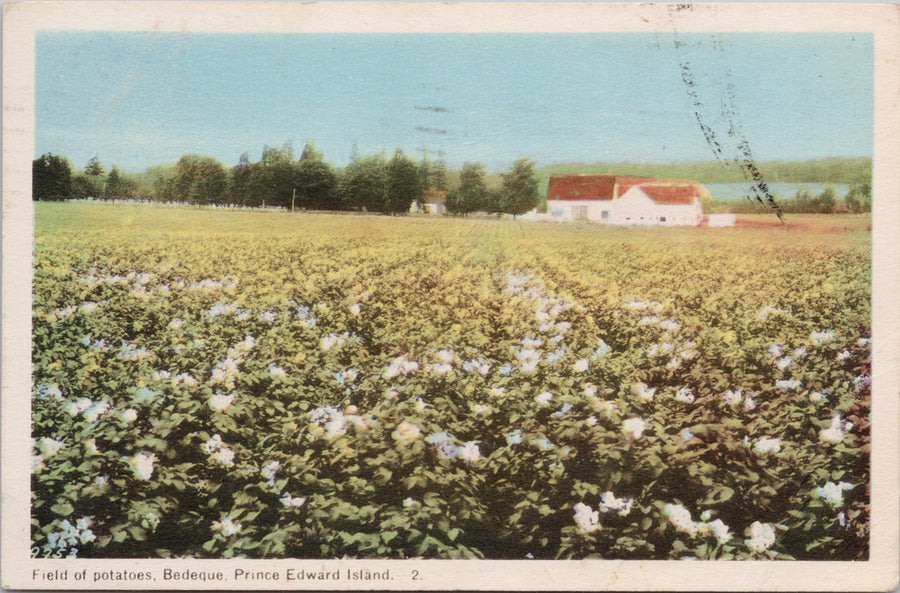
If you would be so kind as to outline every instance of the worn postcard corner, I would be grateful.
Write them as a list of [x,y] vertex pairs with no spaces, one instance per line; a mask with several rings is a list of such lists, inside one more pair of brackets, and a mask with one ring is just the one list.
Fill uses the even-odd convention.
[[895,588],[898,577],[899,270],[894,257],[900,225],[898,15],[891,5],[778,4],[79,2],[6,2],[3,34],[2,587],[29,590],[665,590],[878,591]]

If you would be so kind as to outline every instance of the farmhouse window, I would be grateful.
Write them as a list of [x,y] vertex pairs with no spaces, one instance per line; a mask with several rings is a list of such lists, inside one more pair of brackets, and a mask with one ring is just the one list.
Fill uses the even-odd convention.
[[588,207],[585,205],[579,205],[577,206],[573,206],[572,210],[573,214],[573,218],[579,220],[588,219]]
[[609,219],[610,211],[608,210],[603,210],[601,213],[601,218],[604,219]]
[[659,217],[660,222],[666,222],[666,217],[664,216],[660,216],[662,217]]

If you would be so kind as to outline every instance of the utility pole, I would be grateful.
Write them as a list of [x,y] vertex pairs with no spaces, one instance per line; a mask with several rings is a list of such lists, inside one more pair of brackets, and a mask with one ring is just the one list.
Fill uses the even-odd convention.
[[293,188],[292,191],[292,203],[291,212],[294,212],[294,208],[296,193],[296,188]]

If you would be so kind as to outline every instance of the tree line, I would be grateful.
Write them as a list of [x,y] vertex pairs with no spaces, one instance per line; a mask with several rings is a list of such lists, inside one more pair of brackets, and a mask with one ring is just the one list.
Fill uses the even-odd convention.
[[[781,211],[787,213],[851,213],[870,212],[872,208],[872,187],[869,181],[853,183],[841,201],[833,188],[827,188],[817,194],[812,193],[807,190],[800,190],[791,198],[777,198],[777,202]],[[712,211],[740,213],[771,213],[771,206],[752,199],[746,199],[714,203]]]
[[467,162],[451,182],[451,173],[443,160],[431,161],[426,154],[417,162],[398,148],[389,159],[384,153],[364,156],[353,150],[350,163],[342,169],[333,167],[311,141],[296,159],[292,144],[288,142],[281,146],[264,147],[259,161],[251,161],[247,152],[230,168],[209,156],[185,154],[173,165],[154,166],[139,174],[125,173],[115,166],[109,171],[95,156],[80,170],[75,170],[65,157],[48,153],[33,161],[33,200],[58,200],[86,198],[175,202],[199,205],[269,206],[295,210],[348,210],[392,214],[409,212],[414,204],[423,209],[426,202],[443,202],[448,213],[465,215],[474,212],[522,214],[536,207],[540,201],[534,163],[526,158],[518,159],[509,171],[501,175],[499,184],[489,182],[485,164]]
[[[717,183],[735,183],[747,181],[743,170],[735,161],[714,160],[704,161],[665,163],[639,162],[614,163],[610,162],[550,164],[538,168],[537,173],[540,182],[555,174],[597,174],[610,173],[661,178],[692,179],[706,184]],[[799,161],[761,161],[754,163],[762,176],[768,182],[809,182],[825,184],[854,184],[868,182],[872,179],[872,159],[865,157],[831,157]]]

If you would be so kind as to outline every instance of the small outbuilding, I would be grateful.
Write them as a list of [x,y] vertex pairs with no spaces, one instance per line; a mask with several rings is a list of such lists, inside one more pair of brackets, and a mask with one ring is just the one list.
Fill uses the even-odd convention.
[[414,213],[443,214],[446,212],[446,191],[433,188],[428,188],[424,193],[421,203],[415,202],[411,205],[410,212]]

